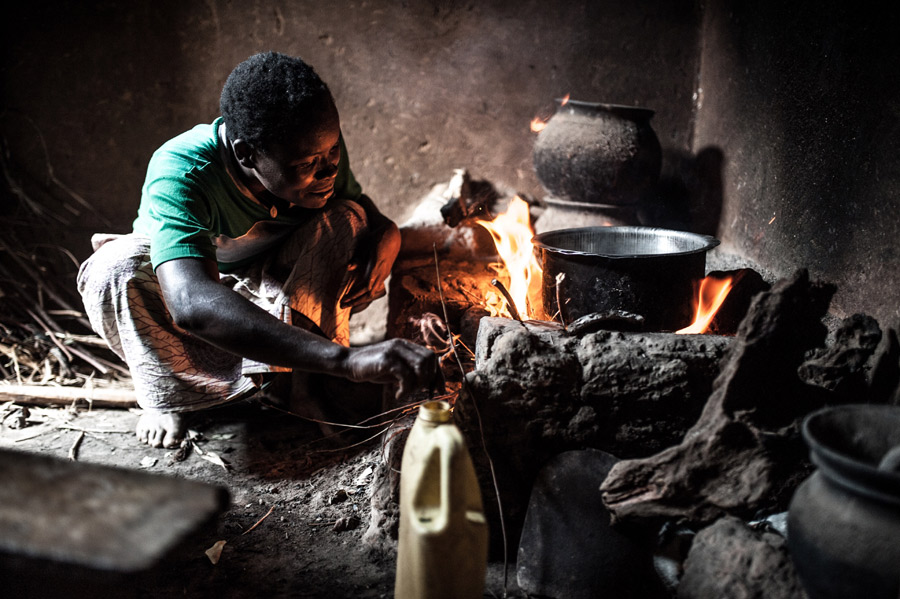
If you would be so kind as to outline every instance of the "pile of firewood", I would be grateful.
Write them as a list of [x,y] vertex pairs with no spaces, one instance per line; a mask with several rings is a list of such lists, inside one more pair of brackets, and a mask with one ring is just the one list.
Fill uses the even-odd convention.
[[56,178],[49,164],[42,177],[30,177],[12,164],[4,142],[0,156],[0,211],[4,224],[0,232],[0,392],[15,397],[14,388],[22,389],[34,386],[63,387],[127,386],[129,371],[93,332],[85,316],[75,285],[79,263],[69,250],[50,242],[54,231],[73,225],[76,219],[89,212],[105,223],[105,219],[81,197]]

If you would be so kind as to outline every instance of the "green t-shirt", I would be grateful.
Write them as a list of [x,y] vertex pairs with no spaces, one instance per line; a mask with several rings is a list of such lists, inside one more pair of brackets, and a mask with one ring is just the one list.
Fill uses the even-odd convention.
[[[149,237],[153,269],[169,260],[188,257],[216,259],[220,271],[225,272],[249,263],[318,211],[285,205],[273,215],[270,209],[250,197],[235,181],[226,168],[225,154],[217,132],[222,121],[221,117],[210,124],[201,124],[163,144],[153,155],[149,163],[137,217],[133,224],[134,232]],[[333,198],[358,199],[362,190],[351,172],[345,146],[341,136],[341,155]]]

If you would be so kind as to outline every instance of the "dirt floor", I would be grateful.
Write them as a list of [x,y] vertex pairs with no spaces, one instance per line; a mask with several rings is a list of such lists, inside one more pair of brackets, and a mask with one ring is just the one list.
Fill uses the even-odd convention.
[[[370,501],[377,469],[384,468],[380,437],[353,447],[353,440],[325,438],[317,425],[253,402],[208,411],[190,425],[197,435],[188,452],[150,448],[139,443],[133,433],[139,410],[49,408],[31,407],[25,415],[17,404],[5,404],[0,447],[68,459],[73,450],[78,461],[138,469],[161,475],[183,477],[227,487],[231,498],[230,508],[218,519],[215,532],[207,533],[176,562],[139,593],[143,597],[287,597],[372,598],[393,596],[395,550],[378,553],[366,549],[361,539],[370,522]],[[485,597],[524,597],[516,588],[514,564],[489,563]],[[226,541],[218,563],[212,564],[205,551],[221,540]]]

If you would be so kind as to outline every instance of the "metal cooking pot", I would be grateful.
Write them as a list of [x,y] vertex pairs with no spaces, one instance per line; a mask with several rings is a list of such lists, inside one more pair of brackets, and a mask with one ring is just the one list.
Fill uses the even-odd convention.
[[[543,267],[542,300],[545,313],[568,323],[587,314],[620,310],[638,314],[645,318],[645,327],[652,331],[673,331],[687,326],[693,321],[695,284],[705,276],[706,252],[720,244],[718,240],[709,236],[680,231],[646,227],[588,227],[544,232],[534,237],[533,241]],[[566,275],[557,285],[558,274]],[[557,297],[561,298],[562,306],[558,306]]]

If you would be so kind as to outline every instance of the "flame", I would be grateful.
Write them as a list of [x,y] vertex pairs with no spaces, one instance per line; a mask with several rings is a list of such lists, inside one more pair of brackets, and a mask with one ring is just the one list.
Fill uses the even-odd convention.
[[[513,299],[516,311],[524,318],[535,317],[539,303],[528,299],[539,291],[542,271],[534,255],[532,240],[534,233],[530,223],[529,205],[517,196],[512,199],[506,212],[489,221],[475,221],[490,232],[509,279],[508,291]],[[505,315],[509,315],[505,298],[492,292],[487,299],[489,312],[495,310]]]
[[733,286],[733,277],[721,279],[706,276],[700,283],[694,322],[689,326],[675,332],[679,334],[701,334],[705,332]]
[[[535,116],[531,121],[530,126],[531,132],[538,133],[544,129],[546,125],[550,118],[549,116],[545,117],[541,116]],[[570,94],[566,94],[560,101],[560,107],[561,107],[568,103],[570,98]]]

